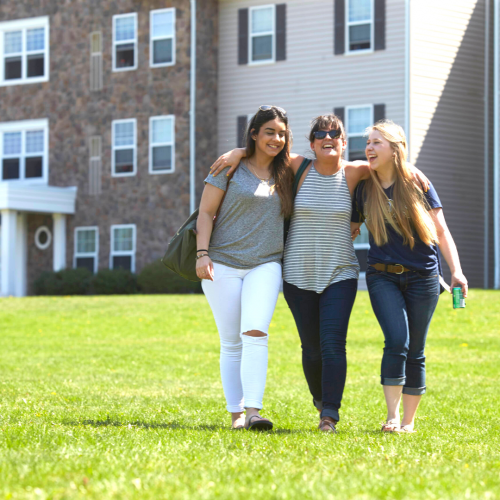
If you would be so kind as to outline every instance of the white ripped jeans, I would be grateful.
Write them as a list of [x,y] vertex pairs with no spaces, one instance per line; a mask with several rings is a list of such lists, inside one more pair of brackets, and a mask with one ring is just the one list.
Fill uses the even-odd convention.
[[[214,262],[214,281],[202,280],[202,287],[213,313],[221,340],[220,363],[221,376],[228,411],[233,413],[242,412],[245,407],[261,409],[266,380],[268,359],[268,331],[279,293],[282,277],[281,264],[272,262],[249,269],[236,269]],[[266,334],[262,337],[254,337],[244,334],[255,329]]]

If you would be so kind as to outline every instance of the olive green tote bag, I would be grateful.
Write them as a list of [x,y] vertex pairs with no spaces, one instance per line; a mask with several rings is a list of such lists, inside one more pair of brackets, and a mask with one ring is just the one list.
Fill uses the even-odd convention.
[[[162,262],[166,267],[187,280],[198,282],[202,280],[196,274],[196,256],[197,252],[196,231],[197,220],[199,213],[199,209],[196,209],[176,233],[171,240],[164,256]],[[216,214],[214,218],[214,226],[216,222],[229,187],[229,182],[234,174],[229,174],[227,187]]]

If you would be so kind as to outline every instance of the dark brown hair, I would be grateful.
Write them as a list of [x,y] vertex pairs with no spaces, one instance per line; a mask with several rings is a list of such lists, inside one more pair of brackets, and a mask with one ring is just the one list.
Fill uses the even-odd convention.
[[346,136],[344,126],[342,122],[338,116],[334,114],[327,114],[318,116],[312,120],[311,125],[309,136],[308,138],[310,143],[314,142],[315,138],[314,133],[322,129],[332,128],[341,130],[341,138],[344,142],[346,140]]
[[275,157],[270,167],[271,173],[275,182],[275,186],[281,201],[281,212],[284,217],[290,217],[293,210],[293,197],[292,193],[293,173],[290,167],[290,153],[292,138],[287,116],[276,107],[272,107],[264,111],[259,109],[249,122],[246,133],[246,152],[247,158],[251,158],[255,154],[256,142],[252,137],[252,133],[258,134],[262,126],[266,123],[277,118],[285,125],[285,144],[283,148]]

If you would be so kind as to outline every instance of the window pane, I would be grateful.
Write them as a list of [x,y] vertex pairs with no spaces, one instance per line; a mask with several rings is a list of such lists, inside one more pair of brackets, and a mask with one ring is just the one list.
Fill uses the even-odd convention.
[[264,36],[256,37],[252,38],[252,61],[268,60],[272,58],[272,35]]
[[350,109],[348,112],[348,134],[363,134],[366,128],[372,125],[371,120],[371,109],[367,107],[365,108]]
[[157,40],[153,42],[153,64],[169,63],[173,61],[173,53],[172,46],[173,48],[173,43],[172,39],[167,39],[163,40]]
[[173,25],[173,12],[162,12],[153,14],[152,23],[152,36],[154,37],[173,36],[174,32]]
[[38,54],[34,55],[28,55],[27,62],[27,77],[36,77],[44,75],[44,54]]
[[371,0],[349,0],[349,21],[352,22],[368,20],[371,20]]
[[128,16],[130,17],[120,18],[116,19],[115,30],[116,28],[115,39],[116,41],[133,40],[135,39],[135,16]]
[[9,54],[18,53],[22,52],[22,31],[16,31],[14,32],[9,32],[5,33],[4,38],[4,54]]
[[76,267],[79,268],[85,268],[89,270],[90,272],[94,273],[94,269],[95,259],[94,257],[79,257],[77,258],[76,259]]
[[5,58],[5,71],[4,76],[5,80],[16,79],[21,78],[22,74],[22,66],[21,57]]
[[45,49],[45,28],[39,28],[27,30],[27,51],[41,51]]
[[134,145],[134,126],[133,122],[125,122],[121,123],[115,123],[114,126],[115,127],[114,134],[114,146],[127,146]]
[[154,171],[159,170],[170,170],[172,166],[172,146],[162,146],[160,147],[153,147],[153,163],[152,168]]
[[77,231],[77,253],[94,253],[96,250],[96,231],[92,229],[88,230],[81,230]]
[[8,133],[4,133],[3,142],[3,155],[16,155],[21,154],[21,132],[12,132]]
[[26,132],[26,153],[39,153],[44,151],[44,130],[39,130],[37,131],[30,131]]
[[254,34],[273,31],[273,27],[272,23],[273,19],[273,10],[271,6],[270,8],[253,10],[252,13],[252,34]]
[[152,121],[153,132],[152,137],[152,141],[154,144],[163,143],[169,143],[173,142],[172,137],[172,121],[169,117],[164,119],[157,119]]
[[129,149],[124,150],[119,150],[115,151],[115,173],[129,173],[133,172],[133,150]]
[[131,266],[132,260],[131,256],[114,256],[113,259],[113,269],[124,269],[130,271],[131,271]]
[[366,160],[365,150],[366,144],[366,137],[354,137],[348,139],[348,157],[349,161],[360,160]]
[[370,23],[365,25],[351,26],[349,29],[350,42],[349,43],[349,50],[357,50],[370,49],[371,43],[371,27]]
[[114,228],[114,238],[113,251],[133,251],[133,228]]
[[116,68],[129,67],[134,67],[134,46],[133,42],[128,44],[121,44],[116,46]]
[[20,173],[20,166],[19,168],[20,161],[17,157],[16,159],[4,159],[2,167],[2,179],[4,180],[15,179],[19,179]]
[[25,163],[25,178],[41,178],[43,175],[43,162],[42,157],[29,157],[31,158],[26,158]]

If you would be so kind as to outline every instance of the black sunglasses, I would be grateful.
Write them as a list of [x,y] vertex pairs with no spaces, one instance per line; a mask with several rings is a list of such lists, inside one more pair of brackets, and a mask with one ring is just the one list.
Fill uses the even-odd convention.
[[331,139],[336,139],[340,137],[341,135],[341,130],[339,129],[331,129],[333,130],[326,131],[322,130],[316,131],[314,132],[314,136],[315,138],[320,140],[325,139],[327,135],[329,135]]
[[265,105],[261,105],[260,107],[259,105],[259,110],[263,111],[267,111],[273,109],[275,109],[284,115],[288,114],[287,113],[283,108],[277,106]]

